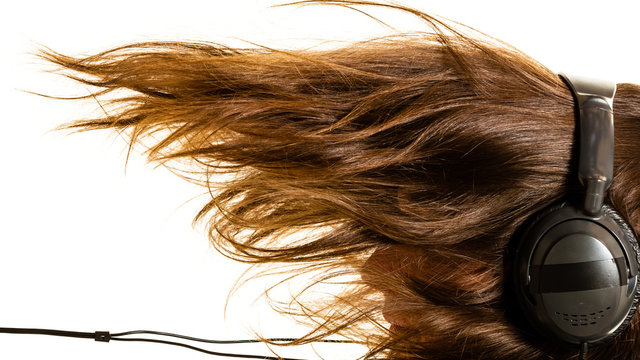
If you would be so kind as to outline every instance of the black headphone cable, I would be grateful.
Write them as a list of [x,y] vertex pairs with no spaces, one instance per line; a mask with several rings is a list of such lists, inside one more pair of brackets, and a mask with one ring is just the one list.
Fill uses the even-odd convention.
[[588,342],[584,342],[584,341],[580,343],[579,360],[585,360],[587,355],[588,347]]
[[[157,339],[139,338],[121,338],[124,336],[139,334],[149,334],[180,338],[193,341],[216,344],[258,343],[262,341],[256,339],[236,340],[214,340],[197,338],[178,334],[147,330],[137,330],[111,334],[109,331],[82,332],[47,329],[7,328],[1,327],[0,333],[25,334],[33,334],[94,339],[96,341],[102,342],[117,341],[137,341],[159,343],[184,347],[193,350],[216,356],[222,356],[251,359],[276,360],[305,360],[303,359],[287,358],[257,355],[252,355],[228,353],[216,352],[208,350],[182,343]],[[328,340],[317,340],[312,342],[345,343],[358,343],[350,340]],[[298,340],[294,338],[270,338],[266,340],[277,342],[285,342]]]

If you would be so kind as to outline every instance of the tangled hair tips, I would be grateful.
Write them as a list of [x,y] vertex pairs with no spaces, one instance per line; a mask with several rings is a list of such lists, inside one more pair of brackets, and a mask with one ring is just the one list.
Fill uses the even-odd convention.
[[[128,134],[130,147],[144,146],[149,159],[169,167],[179,175],[208,189],[211,198],[193,220],[206,224],[211,243],[225,256],[248,263],[286,266],[291,275],[317,273],[311,284],[278,310],[309,324],[313,329],[293,346],[339,333],[369,346],[368,359],[576,359],[577,350],[541,341],[510,309],[505,292],[504,251],[515,230],[531,215],[559,199],[578,192],[575,107],[571,93],[558,75],[514,48],[494,39],[466,35],[442,20],[407,7],[363,1],[310,1],[292,4],[371,5],[404,11],[423,19],[434,32],[394,35],[354,43],[334,50],[281,50],[264,47],[241,49],[205,42],[150,42],[131,44],[86,57],[69,57],[45,48],[38,55],[64,69],[67,77],[95,87],[95,92],[82,98],[96,98],[105,109],[104,117],[74,121],[59,128],[74,130],[113,129]],[[615,129],[615,173],[607,198],[638,235],[640,227],[640,86],[619,83],[614,103]],[[629,359],[640,351],[637,315],[627,330],[611,342],[589,351],[589,359]],[[317,301],[304,295],[316,286],[345,276],[350,279],[340,293]]]

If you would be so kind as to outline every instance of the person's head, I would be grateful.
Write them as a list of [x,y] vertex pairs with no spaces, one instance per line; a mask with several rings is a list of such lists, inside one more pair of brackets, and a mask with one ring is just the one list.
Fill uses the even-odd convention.
[[[207,223],[212,244],[224,254],[236,260],[254,263],[285,264],[294,275],[314,273],[319,286],[336,278],[348,285],[337,295],[314,302],[303,293],[281,312],[293,314],[313,327],[303,342],[338,333],[368,344],[371,358],[410,359],[542,359],[575,357],[576,350],[548,342],[527,327],[508,294],[504,252],[514,233],[531,215],[562,198],[579,193],[576,158],[577,143],[575,105],[570,89],[554,72],[510,46],[492,39],[466,36],[433,17],[411,9],[394,6],[420,17],[435,30],[431,33],[387,37],[360,42],[334,50],[286,51],[267,48],[236,49],[208,43],[153,42],[132,44],[82,59],[43,50],[42,57],[71,71],[70,78],[98,87],[97,96],[116,90],[130,90],[118,98],[103,101],[109,116],[75,122],[63,128],[85,130],[110,128],[130,132],[132,146],[147,141],[149,159],[173,166],[189,180],[210,188],[211,199],[194,220]],[[620,83],[614,101],[615,130],[614,178],[606,198],[638,235],[640,228],[640,111],[640,85]],[[590,351],[591,359],[626,359],[640,351],[634,340],[640,332],[637,315],[626,330],[612,341]]]

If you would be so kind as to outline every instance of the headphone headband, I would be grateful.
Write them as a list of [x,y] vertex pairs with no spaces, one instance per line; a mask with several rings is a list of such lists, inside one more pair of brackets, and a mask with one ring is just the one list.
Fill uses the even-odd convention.
[[596,216],[600,214],[606,191],[610,185],[613,175],[614,145],[613,100],[616,90],[616,84],[612,82],[574,75],[560,73],[561,77],[566,81],[575,97],[579,108],[580,130],[580,147],[579,178],[580,182],[586,189],[584,204],[584,210],[589,214]]

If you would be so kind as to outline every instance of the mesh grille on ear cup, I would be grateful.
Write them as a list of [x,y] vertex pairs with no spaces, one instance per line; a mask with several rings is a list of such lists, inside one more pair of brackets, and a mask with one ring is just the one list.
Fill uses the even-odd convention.
[[588,314],[571,314],[555,312],[556,316],[567,322],[572,326],[580,326],[597,325],[599,320],[606,317],[606,311],[611,310],[610,305],[604,309]]

